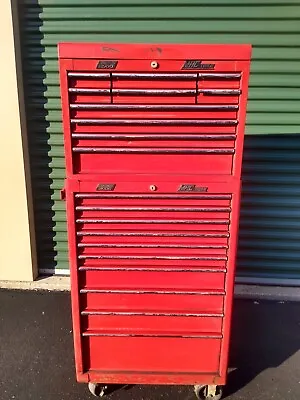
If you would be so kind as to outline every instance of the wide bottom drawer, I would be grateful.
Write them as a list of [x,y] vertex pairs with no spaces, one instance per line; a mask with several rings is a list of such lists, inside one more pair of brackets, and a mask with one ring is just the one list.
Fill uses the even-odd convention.
[[207,373],[217,373],[219,369],[219,363],[221,340],[219,339],[182,338],[162,337],[157,338],[149,337],[119,337],[97,336],[91,336],[89,337],[83,337],[83,352],[85,359],[85,369],[110,372],[109,371],[121,372],[119,371],[154,372],[177,372],[188,373],[192,372]]
[[[166,174],[188,174],[192,171],[197,171],[200,169],[202,174],[212,174],[219,175],[230,174],[232,167],[234,149],[226,147],[222,149],[217,147],[205,152],[205,148],[189,148],[179,149],[175,147],[165,149],[157,147],[155,149],[143,151],[137,147],[125,148],[118,150],[118,148],[110,150],[115,154],[111,154],[104,148],[99,147],[87,148],[74,146],[74,165],[78,167],[75,171],[76,174],[89,174],[112,173],[123,173],[125,164],[127,173],[133,174],[137,172],[145,174],[150,173],[159,174],[162,170]],[[145,154],[146,152],[148,159],[145,163]]]

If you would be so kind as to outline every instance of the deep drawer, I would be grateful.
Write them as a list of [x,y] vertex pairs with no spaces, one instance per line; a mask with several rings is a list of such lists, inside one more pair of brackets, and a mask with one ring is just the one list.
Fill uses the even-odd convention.
[[90,289],[115,289],[122,290],[151,291],[188,292],[199,292],[202,290],[224,290],[225,272],[204,272],[200,271],[192,272],[168,272],[146,271],[125,271],[114,270],[104,271],[100,270],[80,271],[79,276],[81,288]]
[[211,373],[216,373],[219,369],[219,362],[221,339],[183,338],[174,338],[170,337],[164,338],[142,337],[118,337],[92,336],[90,337],[84,337],[83,342],[85,365],[87,369],[103,371],[114,371],[165,372],[177,372],[186,373],[190,372]]

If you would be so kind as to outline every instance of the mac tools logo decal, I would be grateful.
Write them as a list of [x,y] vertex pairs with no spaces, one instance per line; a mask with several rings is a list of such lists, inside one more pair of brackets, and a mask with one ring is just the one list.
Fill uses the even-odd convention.
[[186,60],[183,65],[181,69],[184,70],[191,70],[202,69],[200,70],[207,69],[212,70],[215,68],[215,64],[211,63],[202,63],[202,61],[198,60]]

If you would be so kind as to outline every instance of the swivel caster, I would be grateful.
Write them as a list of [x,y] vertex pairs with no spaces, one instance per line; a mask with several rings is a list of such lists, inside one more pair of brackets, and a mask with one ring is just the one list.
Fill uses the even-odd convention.
[[220,400],[222,396],[223,392],[223,390],[222,386],[210,385],[196,385],[194,386],[194,390],[196,397],[200,400]]
[[108,386],[103,384],[89,382],[88,385],[89,390],[93,396],[98,397],[103,397],[107,394]]

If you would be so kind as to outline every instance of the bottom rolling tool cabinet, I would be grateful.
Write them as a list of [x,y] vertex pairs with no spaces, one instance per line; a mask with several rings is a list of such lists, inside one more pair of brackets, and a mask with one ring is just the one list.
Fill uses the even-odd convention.
[[224,177],[220,183],[220,177],[195,175],[184,176],[132,175],[94,175],[92,180],[68,179],[66,185],[69,248],[71,265],[72,303],[77,377],[79,381],[88,383],[92,393],[101,397],[112,383],[129,384],[135,383],[156,384],[192,384],[199,399],[220,399],[223,385],[226,381],[239,211],[240,181],[232,177]]

